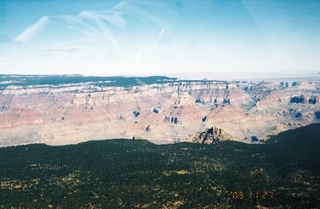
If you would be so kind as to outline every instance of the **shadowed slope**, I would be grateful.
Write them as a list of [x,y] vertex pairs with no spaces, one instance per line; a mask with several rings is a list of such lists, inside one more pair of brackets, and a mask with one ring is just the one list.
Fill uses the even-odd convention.
[[1,178],[0,205],[5,208],[15,207],[32,208],[45,208],[49,207],[58,208],[117,208],[121,207],[130,208],[219,208],[253,208],[259,205],[272,208],[316,208],[320,202],[317,192],[320,188],[319,184],[320,162],[318,155],[320,124],[315,124],[300,129],[288,131],[272,137],[266,144],[252,145],[229,141],[211,145],[202,144],[182,143],[167,145],[156,145],[143,140],[115,140],[93,141],[67,146],[48,146],[43,144],[0,148],[0,164],[1,168],[0,173]]

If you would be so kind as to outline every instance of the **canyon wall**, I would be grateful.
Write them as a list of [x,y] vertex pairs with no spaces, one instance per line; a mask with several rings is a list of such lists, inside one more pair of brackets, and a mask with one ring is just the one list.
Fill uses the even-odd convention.
[[236,140],[251,143],[254,136],[260,140],[265,139],[268,135],[314,123],[320,122],[320,82],[283,82],[279,81],[269,82],[250,82],[240,81],[234,82],[212,81],[173,81],[168,83],[130,86],[102,86],[95,83],[88,83],[49,85],[30,85],[26,86],[10,85],[3,87],[0,91],[0,146],[7,146],[32,143],[43,143],[55,145],[70,144],[91,140],[118,138],[143,138],[155,143],[170,143],[186,141],[197,132],[213,127],[220,127],[230,136],[230,140]]

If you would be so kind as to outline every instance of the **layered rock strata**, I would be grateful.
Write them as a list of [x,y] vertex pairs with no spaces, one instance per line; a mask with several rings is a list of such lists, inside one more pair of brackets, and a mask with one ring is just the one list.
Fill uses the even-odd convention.
[[69,144],[90,140],[118,138],[144,138],[156,143],[170,143],[187,140],[196,133],[215,126],[222,128],[225,132],[230,134],[229,139],[243,141],[249,143],[252,136],[262,139],[271,134],[275,134],[285,130],[320,122],[319,118],[320,106],[320,82],[298,82],[286,84],[282,81],[268,82],[233,82],[211,81],[177,81],[160,84],[142,85],[128,87],[114,86],[102,87],[93,83],[84,83],[73,85],[40,85],[28,86],[10,85],[2,88],[0,92],[0,146],[5,146],[30,143]]

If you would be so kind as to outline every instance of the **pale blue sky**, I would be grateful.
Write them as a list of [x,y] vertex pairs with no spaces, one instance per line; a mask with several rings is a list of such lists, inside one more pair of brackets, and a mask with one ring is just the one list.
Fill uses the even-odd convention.
[[117,0],[101,1],[41,0],[1,0],[0,5],[0,73],[39,74],[69,74],[77,73],[89,75],[147,75],[189,72],[262,71],[286,72],[297,71],[320,71],[320,1],[311,0],[305,1],[283,0],[279,1],[211,0],[129,0],[125,1]]

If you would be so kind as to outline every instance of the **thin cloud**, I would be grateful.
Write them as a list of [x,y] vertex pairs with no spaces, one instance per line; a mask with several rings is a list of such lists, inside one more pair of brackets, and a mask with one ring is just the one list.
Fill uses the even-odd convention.
[[36,35],[43,29],[46,24],[47,26],[48,20],[49,20],[47,16],[45,16],[43,17],[33,25],[32,25],[29,27],[18,36],[14,39],[14,42],[22,41],[23,42],[29,41],[31,39]]
[[[14,42],[28,42],[43,34],[42,38],[46,38],[47,32],[57,27],[61,27],[61,30],[57,30],[55,37],[59,37],[59,31],[65,31],[67,30],[73,33],[75,39],[86,41],[86,45],[88,46],[93,43],[101,43],[100,46],[106,46],[110,52],[114,55],[121,53],[122,51],[119,45],[121,43],[115,35],[115,27],[126,27],[130,17],[134,19],[153,26],[158,27],[160,31],[157,39],[155,43],[147,44],[141,47],[137,55],[137,62],[140,62],[142,54],[146,49],[151,48],[156,50],[159,44],[165,28],[170,30],[176,21],[178,16],[174,10],[166,2],[133,0],[131,1],[124,1],[118,4],[110,10],[100,11],[82,11],[77,15],[44,16],[35,23],[26,29],[14,39]],[[71,52],[69,50],[76,47],[70,45],[66,46],[60,45],[59,41],[51,44],[58,45],[61,47],[50,46],[47,48],[42,50],[43,53],[64,52]],[[65,36],[61,36],[63,41],[68,41]],[[86,40],[92,40],[89,44]],[[73,52],[77,50],[71,50]]]
[[142,47],[139,52],[137,56],[137,64],[140,64],[141,60],[141,57],[143,53],[146,49],[151,48],[155,50],[157,50],[158,46],[162,36],[163,36],[163,34],[165,30],[166,29],[161,29],[161,30],[158,36],[157,41],[153,44],[149,44]]
[[172,27],[178,18],[179,15],[178,15],[176,11],[165,2],[163,1],[158,1],[138,0],[128,0],[122,2],[115,6],[113,10],[119,12],[121,12],[122,15],[126,14],[142,20],[156,25],[160,27],[161,28],[166,28],[168,29]]
[[57,48],[51,48],[47,49],[44,49],[41,51],[46,52],[74,52],[78,50],[77,48],[59,48],[61,49]]
[[77,24],[74,23],[69,21],[70,19],[70,17],[63,16],[61,17],[50,17],[50,19],[52,22],[70,29],[78,32],[81,34],[88,35],[86,36],[92,37],[99,38],[98,32],[100,31],[93,29],[87,29],[83,27],[82,26],[83,22],[80,18],[76,18],[78,19]]
[[[102,11],[83,11],[78,14],[80,15],[72,16],[63,15],[59,16],[44,16],[38,21],[34,24],[29,27],[15,38],[14,41],[28,41],[36,35],[42,31],[42,29],[50,23],[60,24],[61,25],[85,34],[93,36],[98,36],[102,34],[110,33],[110,24],[118,26],[124,26],[128,23],[124,15],[129,15],[140,19],[148,21],[159,26],[168,28],[169,25],[172,24],[172,17],[176,17],[177,15],[173,9],[170,6],[163,2],[137,1],[123,1],[114,7],[110,10]],[[93,21],[96,23],[95,28],[91,21]],[[155,14],[151,11],[155,11],[160,14]],[[169,15],[162,15],[163,11],[164,12]]]
[[[43,17],[38,21],[34,24],[29,27],[20,34],[14,39],[14,43],[19,41],[26,42],[32,39],[42,31],[54,24],[67,28],[80,34],[97,40],[103,40],[111,43],[115,47],[117,46],[111,29],[108,24],[124,25],[125,21],[121,15],[115,15],[114,12],[103,12],[85,11],[76,16],[47,16]],[[92,24],[93,21],[96,24]]]
[[70,48],[53,48],[43,49],[42,52],[42,56],[49,56],[54,54],[57,53],[65,52],[66,53],[73,53],[78,51],[78,49],[74,47]]
[[96,11],[82,11],[79,15],[80,17],[85,18],[97,20],[97,19],[101,19],[111,23],[118,26],[122,26],[126,25],[127,22],[122,13],[114,11],[115,10],[111,10],[109,11],[104,11],[100,12]]

